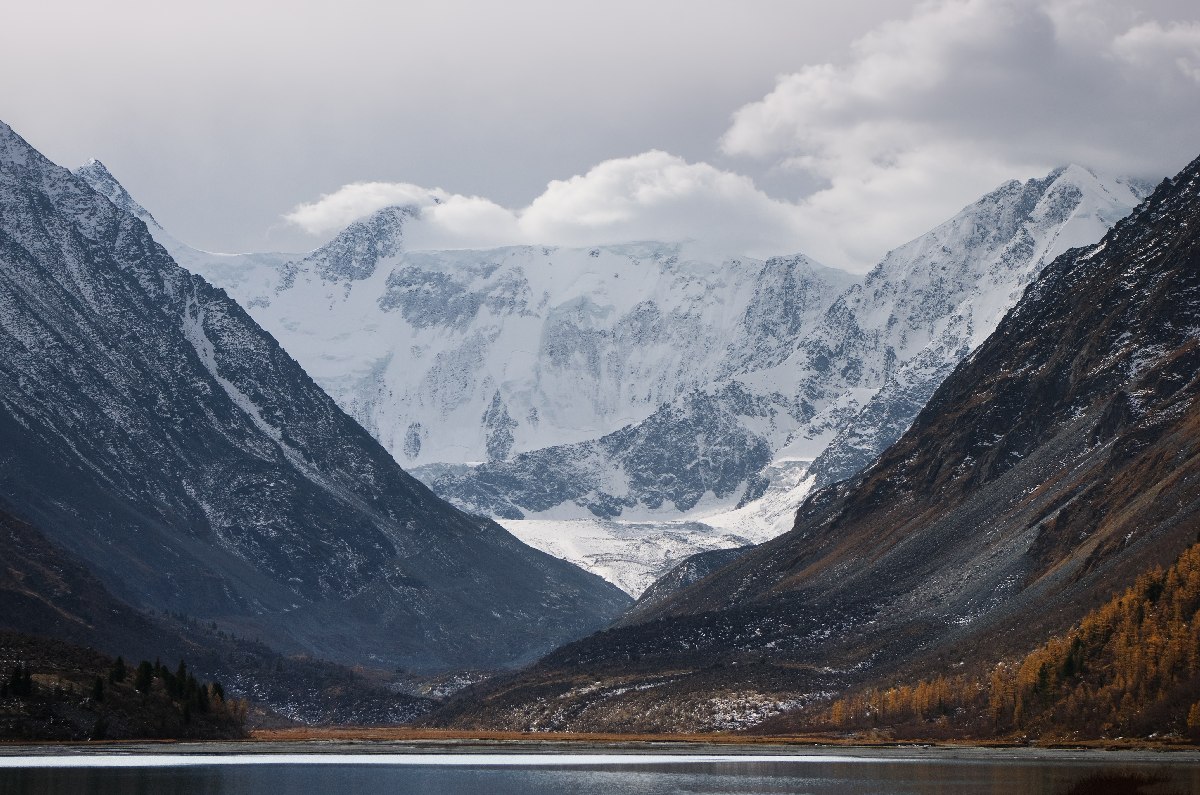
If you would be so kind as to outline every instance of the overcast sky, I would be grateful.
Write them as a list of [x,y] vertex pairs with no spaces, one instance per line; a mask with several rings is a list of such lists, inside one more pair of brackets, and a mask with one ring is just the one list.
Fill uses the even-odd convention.
[[759,0],[328,2],[54,2],[9,4],[0,31],[0,116],[57,163],[73,166],[98,156],[170,232],[194,245],[216,251],[313,248],[355,217],[389,203],[412,202],[426,206],[414,246],[481,246],[528,242],[588,245],[630,239],[700,238],[741,254],[804,252],[828,264],[860,270],[1005,180],[1039,175],[1072,161],[1106,172],[1161,179],[1200,153],[1200,5],[1193,0],[847,0],[838,3]]

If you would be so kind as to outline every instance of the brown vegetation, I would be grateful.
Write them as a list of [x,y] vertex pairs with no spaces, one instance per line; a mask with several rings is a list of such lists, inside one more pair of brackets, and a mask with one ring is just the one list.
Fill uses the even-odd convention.
[[885,688],[869,688],[837,700],[812,716],[815,727],[834,730],[892,727],[903,733],[929,736],[957,734],[979,737],[1019,735],[1068,738],[1168,734],[1200,739],[1200,543],[1185,551],[1168,570],[1157,568],[1139,577],[1133,586],[1089,614],[1066,634],[1054,637],[1022,658],[1002,661],[986,673],[941,676]]

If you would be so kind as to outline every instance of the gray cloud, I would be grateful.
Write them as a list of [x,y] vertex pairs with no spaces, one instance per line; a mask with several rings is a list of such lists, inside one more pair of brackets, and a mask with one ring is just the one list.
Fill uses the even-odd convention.
[[[727,249],[741,244],[755,253],[801,250],[828,264],[861,271],[889,249],[930,228],[1005,179],[1040,175],[1072,161],[1113,174],[1158,178],[1177,169],[1200,149],[1200,21],[1152,18],[1112,0],[945,0],[920,4],[908,18],[884,22],[851,43],[851,57],[839,64],[817,63],[780,77],[772,93],[739,109],[720,141],[727,168],[677,162],[670,177],[663,153],[607,161],[583,174],[552,185],[528,207],[511,212],[477,199],[473,207],[495,222],[473,225],[494,232],[496,241],[592,243],[643,237],[708,237]],[[818,187],[787,199],[771,198],[731,169],[754,171],[797,176]],[[432,234],[433,240],[452,243],[452,235]],[[633,194],[661,194],[650,202]],[[429,227],[443,229],[431,214]]]
[[842,65],[820,64],[781,77],[771,94],[738,110],[721,143],[726,154],[760,159],[783,171],[801,172],[825,184],[800,202],[815,236],[807,239],[809,253],[832,264],[859,264],[939,221],[1004,178],[1036,175],[1056,165],[1076,162],[1114,173],[1156,178],[1173,172],[1200,151],[1200,21],[1147,19],[1110,0],[948,0],[923,4],[907,19],[884,24],[854,42],[852,59]]
[[440,196],[423,227],[429,242],[473,244],[546,236],[551,242],[708,235],[728,246],[808,253],[828,263],[861,268],[1007,178],[1032,176],[1072,160],[1112,173],[1154,177],[1170,173],[1200,151],[1195,0],[944,0],[866,0],[849,5],[781,0],[580,4],[530,0],[505,3],[272,2],[219,0],[186,6],[131,0],[97,3],[48,0],[9,8],[0,31],[0,93],[4,118],[56,161],[71,165],[98,155],[163,223],[188,242],[216,250],[312,247],[333,232],[332,223],[372,209],[384,197]]
[[178,237],[213,250],[311,247],[318,240],[279,220],[282,212],[349,183],[375,181],[441,186],[454,194],[486,196],[508,207],[528,206],[552,180],[583,174],[600,162],[658,148],[693,161],[710,160],[732,109],[769,89],[775,76],[811,59],[836,58],[850,40],[878,20],[905,13],[915,0],[856,0],[852,8],[791,0],[613,0],[583,3],[548,0],[401,2],[390,0],[246,0],[172,4],[144,0],[43,0],[7,4],[0,30],[0,116],[56,161],[70,166],[98,156]]

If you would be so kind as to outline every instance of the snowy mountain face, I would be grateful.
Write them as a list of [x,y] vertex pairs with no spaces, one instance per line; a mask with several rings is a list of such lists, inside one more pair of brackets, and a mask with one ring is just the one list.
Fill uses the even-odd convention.
[[151,213],[135,200],[124,187],[113,176],[102,162],[94,158],[73,171],[74,175],[83,180],[97,192],[106,198],[116,207],[142,220],[149,227],[161,232],[161,227]]
[[[748,504],[764,493],[766,464],[814,459],[804,488],[791,492],[798,502],[813,484],[823,485],[848,477],[870,462],[904,431],[939,383],[981,342],[1045,264],[1067,248],[1098,237],[1135,204],[1144,189],[1121,180],[1104,181],[1081,167],[1068,167],[1037,181],[1007,183],[927,234],[892,252],[861,281],[846,288],[814,322],[787,323],[790,312],[758,312],[759,335],[736,340],[741,354],[728,356],[726,369],[706,386],[681,394],[646,419],[594,441],[539,450],[472,468],[418,472],[435,490],[465,508],[511,519],[629,518],[636,521],[681,511],[703,522],[727,522],[713,514]],[[764,284],[764,292],[786,308],[790,292]],[[786,513],[776,512],[780,533],[791,523]]]
[[1068,166],[1040,179],[1006,184],[925,235],[892,252],[831,308],[821,329],[803,344],[792,362],[831,375],[847,389],[872,389],[851,420],[840,424],[832,441],[820,451],[810,473],[815,488],[849,478],[872,461],[904,432],[945,376],[987,337],[1043,267],[1066,250],[1095,241],[1148,194],[1150,186],[1126,180],[1103,179],[1079,166]]
[[369,662],[425,669],[516,664],[611,620],[629,600],[600,579],[522,544],[494,523],[453,510],[407,474],[227,295],[174,263],[122,195],[96,192],[88,183],[49,162],[5,125],[0,126],[0,502],[84,561],[116,596],[133,604],[210,619],[283,648],[352,663]]
[[[693,552],[737,546],[741,538],[758,544],[791,528],[794,510],[809,491],[853,476],[902,435],[942,381],[982,342],[1044,266],[1065,250],[1097,238],[1135,205],[1147,187],[1121,180],[1104,180],[1074,165],[1026,183],[1009,182],[927,234],[888,254],[862,281],[847,288],[815,324],[794,330],[797,336],[768,355],[753,356],[741,372],[679,398],[642,423],[589,445],[544,450],[466,470],[418,473],[440,493],[468,509],[505,517],[530,516],[533,522],[505,521],[505,526],[529,544],[577,562],[627,588],[665,574],[678,558],[632,557],[621,517],[640,528],[640,537],[674,549],[685,525]],[[658,508],[664,491],[685,517],[677,519]],[[716,478],[703,466],[718,457],[726,466]],[[613,577],[615,551],[625,552],[622,572]],[[600,519],[584,518],[565,507],[582,507]],[[620,452],[610,456],[598,454],[607,445]],[[730,491],[729,480],[745,485]],[[690,462],[664,466],[659,461]]]
[[[397,460],[457,507],[502,519],[517,536],[549,552],[591,550],[570,559],[612,577],[610,557],[631,536],[612,523],[632,522],[647,539],[691,521],[696,552],[704,548],[702,527],[713,527],[710,548],[761,540],[788,529],[791,510],[778,510],[779,493],[798,503],[810,488],[846,478],[870,462],[905,430],[936,387],[991,330],[1045,263],[1069,247],[1096,238],[1135,204],[1145,188],[1070,166],[1039,180],[1007,183],[929,233],[892,252],[862,280],[821,267],[802,257],[712,262],[684,245],[646,244],[583,249],[521,247],[486,251],[405,251],[404,228],[419,211],[391,207],[350,226],[330,244],[303,258],[230,259],[183,249],[176,257],[228,289]],[[613,581],[642,582],[674,563],[649,555]],[[774,473],[787,471],[789,481],[769,504],[760,501]],[[812,461],[806,480],[793,482],[800,461]],[[187,248],[163,235],[165,247]]]
[[780,357],[776,322],[778,285],[789,291],[787,326],[800,327],[819,316],[851,279],[844,273],[823,268],[801,257],[776,261],[707,261],[691,255],[685,245],[646,244],[584,249],[517,247],[486,251],[404,251],[404,227],[417,212],[410,208],[387,208],[347,228],[332,242],[301,260],[251,267],[236,280],[223,268],[194,263],[200,272],[225,287],[304,364],[306,370],[404,465],[501,461],[523,452],[593,440],[646,418],[680,394],[744,365],[747,359]]

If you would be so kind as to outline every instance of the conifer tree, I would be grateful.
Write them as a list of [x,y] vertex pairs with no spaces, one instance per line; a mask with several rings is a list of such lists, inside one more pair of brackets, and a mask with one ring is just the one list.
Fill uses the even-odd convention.
[[118,656],[109,674],[109,679],[110,683],[119,683],[124,681],[127,677],[127,668],[122,656]]
[[143,693],[149,692],[153,681],[155,668],[147,661],[143,660],[138,667],[135,676],[134,686],[137,691]]

